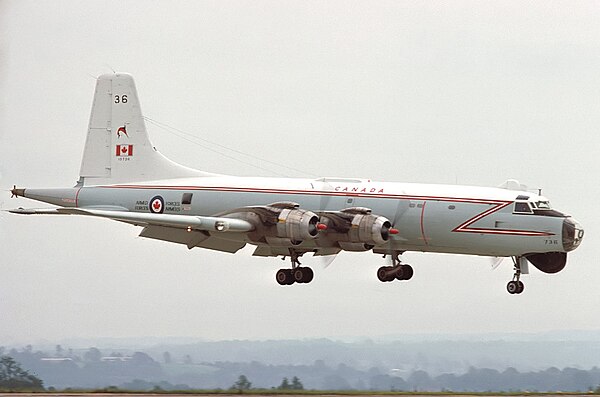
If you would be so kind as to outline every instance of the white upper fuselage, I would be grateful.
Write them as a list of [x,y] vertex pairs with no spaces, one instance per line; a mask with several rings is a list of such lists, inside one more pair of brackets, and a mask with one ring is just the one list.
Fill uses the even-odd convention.
[[[101,206],[117,206],[135,212],[151,212],[149,206],[154,196],[161,196],[165,203],[164,213],[209,216],[240,207],[266,205],[278,202],[296,202],[301,208],[317,212],[338,211],[352,207],[368,207],[373,213],[387,217],[400,232],[393,240],[393,249],[403,251],[410,250],[498,256],[512,256],[535,252],[564,251],[561,238],[563,217],[514,213],[514,203],[519,196],[527,196],[529,202],[548,201],[541,196],[527,192],[497,188],[451,185],[379,182],[363,179],[331,178],[308,179],[245,177],[215,175],[207,177],[185,178],[112,185],[85,186],[77,192],[75,205],[80,207]],[[185,193],[193,195],[190,203],[183,204]]]

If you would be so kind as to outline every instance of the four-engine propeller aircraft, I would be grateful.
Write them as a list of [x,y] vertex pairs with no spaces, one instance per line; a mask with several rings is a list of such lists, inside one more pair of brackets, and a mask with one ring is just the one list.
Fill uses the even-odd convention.
[[514,181],[501,188],[377,182],[371,180],[338,178],[301,179],[227,176],[199,171],[176,164],[160,154],[150,143],[133,78],[126,73],[101,75],[97,81],[79,180],[72,188],[13,188],[11,194],[56,205],[54,209],[16,209],[10,211],[19,214],[58,214],[102,217],[144,227],[139,236],[183,244],[190,249],[196,247],[234,253],[247,244],[255,245],[255,256],[282,256],[291,258],[291,267],[278,270],[275,277],[279,284],[308,283],[313,279],[313,271],[299,263],[300,256],[310,252],[318,256],[335,255],[342,251],[371,251],[391,258],[391,264],[378,268],[377,275],[382,282],[411,279],[413,267],[400,261],[399,255],[406,251],[450,253],[513,258],[515,272],[506,289],[512,294],[520,294],[524,287],[519,277],[528,271],[528,261],[545,273],[557,273],[565,267],[568,252],[578,247],[584,235],[582,227],[572,218],[552,208],[545,197],[522,190]]

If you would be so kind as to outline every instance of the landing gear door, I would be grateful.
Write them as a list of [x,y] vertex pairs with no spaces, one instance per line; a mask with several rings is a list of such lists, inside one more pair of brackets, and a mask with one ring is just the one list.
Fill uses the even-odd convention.
[[529,274],[529,263],[525,257],[519,257],[518,260],[519,260],[519,264],[521,271],[522,274]]

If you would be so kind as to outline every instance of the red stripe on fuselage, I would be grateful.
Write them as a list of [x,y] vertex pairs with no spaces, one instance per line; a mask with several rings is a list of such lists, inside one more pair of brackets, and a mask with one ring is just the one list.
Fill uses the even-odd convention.
[[[148,189],[182,190],[220,191],[252,193],[281,194],[317,195],[334,196],[345,196],[367,198],[402,199],[413,200],[426,200],[473,203],[486,204],[495,204],[500,202],[505,203],[505,201],[486,199],[459,198],[436,196],[418,196],[372,193],[347,192],[327,191],[318,191],[278,189],[249,188],[237,187],[226,187],[178,186],[156,185],[108,185],[97,187],[102,188]],[[511,203],[511,200],[506,203]]]
[[427,240],[424,233],[423,220],[424,208],[426,200],[460,203],[483,204],[495,205],[494,206],[471,218],[452,230],[452,232],[509,235],[532,236],[550,236],[555,234],[545,232],[502,229],[494,229],[474,228],[468,227],[481,219],[515,202],[513,201],[486,199],[462,198],[453,197],[433,196],[418,196],[376,193],[343,192],[335,191],[317,191],[286,189],[272,189],[217,186],[210,187],[202,186],[180,186],[158,185],[106,185],[97,187],[102,188],[131,189],[187,190],[225,192],[276,194],[316,195],[325,196],[345,196],[365,198],[397,199],[421,201],[424,201],[421,217],[421,231],[423,239],[427,244]]

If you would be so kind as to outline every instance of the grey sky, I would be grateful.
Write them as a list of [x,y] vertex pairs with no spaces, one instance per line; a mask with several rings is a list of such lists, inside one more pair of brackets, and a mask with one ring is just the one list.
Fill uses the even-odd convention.
[[[373,254],[341,254],[327,270],[315,264],[315,279],[312,284],[285,288],[275,284],[274,273],[283,263],[278,259],[253,258],[249,248],[235,256],[137,238],[140,229],[110,221],[77,217],[26,217],[0,213],[0,344],[46,338],[113,336],[196,336],[210,339],[366,336],[409,333],[444,333],[599,329],[600,273],[595,249],[600,246],[598,204],[600,97],[600,2],[409,2],[266,2],[0,1],[0,188],[72,186],[77,179],[94,87],[93,77],[114,69],[134,74],[144,115],[207,139],[306,171],[306,175],[361,177],[389,181],[456,183],[495,186],[512,177],[532,187],[542,187],[555,206],[574,215],[587,230],[582,246],[570,255],[565,271],[550,276],[533,269],[522,296],[508,296],[504,286],[513,273],[509,261],[493,272],[486,258],[412,253],[404,255],[416,271],[409,283],[379,283],[374,273],[384,260]],[[153,143],[165,155],[188,166],[220,173],[243,175],[270,174],[224,158],[148,124]],[[6,191],[0,197],[2,208],[41,206],[33,201],[12,199]],[[258,162],[259,166],[283,173],[288,171]]]

